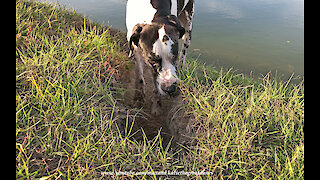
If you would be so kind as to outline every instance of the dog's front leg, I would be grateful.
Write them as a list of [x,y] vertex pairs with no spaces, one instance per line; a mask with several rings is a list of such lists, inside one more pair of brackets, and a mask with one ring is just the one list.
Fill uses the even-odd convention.
[[138,91],[135,96],[135,99],[140,101],[144,102],[145,94],[146,93],[145,86],[144,71],[143,73],[144,65],[144,60],[142,58],[141,53],[138,49],[136,50],[135,51],[135,56],[136,64],[135,62],[136,78],[136,88]]
[[160,96],[157,90],[156,89],[156,93],[155,91],[152,98],[151,97],[152,102],[151,113],[152,115],[157,116],[161,113],[161,107]]
[[152,99],[151,97],[152,105],[151,110],[151,114],[155,116],[159,115],[161,113],[161,109],[160,94],[157,87],[157,76],[155,71],[154,72],[153,77],[154,85],[155,83]]
[[193,0],[189,0],[189,1],[185,8],[180,14],[178,18],[179,18],[181,24],[185,29],[185,33],[183,37],[182,38],[182,47],[180,53],[179,59],[183,66],[185,66],[185,61],[187,50],[189,47],[191,42],[192,34],[192,23],[194,12],[194,4]]

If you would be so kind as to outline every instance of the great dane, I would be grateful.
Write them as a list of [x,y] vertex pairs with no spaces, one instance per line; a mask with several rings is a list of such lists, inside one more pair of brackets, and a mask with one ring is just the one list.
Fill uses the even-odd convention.
[[185,63],[186,51],[190,44],[192,28],[192,21],[194,13],[194,0],[128,0],[126,8],[126,16],[127,38],[130,50],[130,56],[135,58],[138,81],[140,83],[142,94],[145,94],[145,81],[143,75],[144,62],[152,68],[155,87],[155,95],[153,98],[152,113],[157,114],[157,108],[160,104],[159,96],[166,95],[174,96],[177,91],[177,87],[178,79],[176,74],[178,53],[178,40],[182,38],[183,42],[179,57],[180,62],[184,67]]

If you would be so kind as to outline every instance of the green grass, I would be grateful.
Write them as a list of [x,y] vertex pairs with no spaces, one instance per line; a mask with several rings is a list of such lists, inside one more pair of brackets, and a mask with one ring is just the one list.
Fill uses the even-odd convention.
[[195,117],[190,123],[196,135],[197,144],[193,150],[197,156],[192,158],[198,159],[196,167],[201,162],[207,165],[208,171],[213,170],[223,177],[235,178],[280,179],[294,178],[301,179],[304,177],[304,134],[303,130],[304,122],[304,83],[289,85],[290,81],[284,82],[277,80],[271,80],[269,73],[258,82],[253,82],[229,71],[212,73],[214,70],[203,66],[193,61],[185,75],[183,92],[188,105],[191,112]]
[[[145,136],[141,142],[131,138],[133,134],[129,124],[125,135],[121,135],[114,122],[124,115],[126,120],[133,120],[139,111],[122,107],[115,95],[123,90],[117,88],[115,78],[120,68],[130,63],[122,47],[124,36],[120,34],[115,34],[113,30],[91,22],[74,11],[70,11],[55,4],[48,5],[34,1],[16,0],[16,179],[42,179],[90,179],[102,177],[101,172],[118,172],[133,171],[137,172],[158,171],[198,171],[213,172],[213,176],[189,176],[196,179],[221,178],[242,179],[304,179],[304,82],[296,84],[273,79],[267,74],[259,80],[249,79],[229,71],[217,70],[203,65],[194,60],[188,59],[186,68],[178,73],[182,81],[181,86],[186,113],[192,116],[189,124],[195,142],[183,148],[188,150],[172,149],[163,145],[160,134],[150,141]],[[138,179],[164,179],[166,176],[148,176],[138,175]],[[167,176],[182,179],[187,177]],[[119,179],[124,176],[112,176]]]

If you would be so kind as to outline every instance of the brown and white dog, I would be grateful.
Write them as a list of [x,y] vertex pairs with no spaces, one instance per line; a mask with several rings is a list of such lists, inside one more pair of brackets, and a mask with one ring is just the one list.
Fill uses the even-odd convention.
[[135,57],[138,76],[138,81],[141,85],[143,94],[145,93],[145,83],[143,75],[143,70],[144,62],[151,67],[152,66],[155,86],[155,97],[153,100],[153,113],[156,113],[156,106],[159,105],[159,95],[168,95],[172,96],[176,95],[178,79],[176,73],[178,53],[178,40],[182,38],[183,43],[179,58],[183,66],[185,65],[186,50],[190,45],[192,26],[192,22],[194,11],[194,0],[128,0],[126,8],[127,39],[129,43],[130,55]]

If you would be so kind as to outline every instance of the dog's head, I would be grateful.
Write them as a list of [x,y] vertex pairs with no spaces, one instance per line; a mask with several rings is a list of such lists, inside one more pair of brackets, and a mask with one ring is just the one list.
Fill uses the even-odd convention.
[[169,16],[153,20],[152,24],[137,24],[133,29],[132,36],[130,37],[129,46],[132,51],[136,48],[140,48],[141,55],[147,64],[151,65],[153,67],[156,78],[156,85],[158,90],[160,94],[174,94],[177,88],[176,87],[178,80],[176,73],[176,63],[178,55],[178,40],[185,34],[185,30],[180,24],[176,16],[170,14]]

